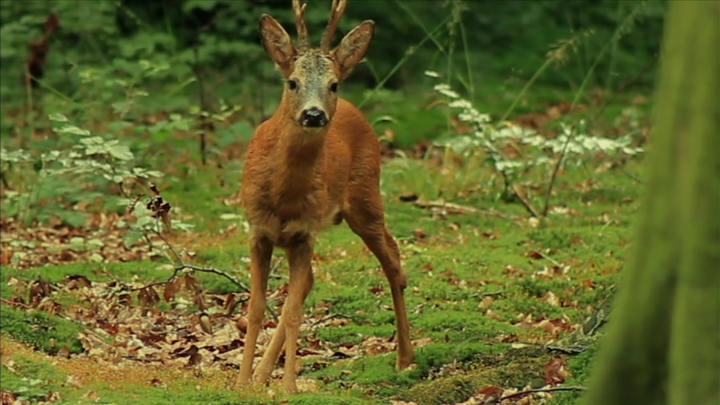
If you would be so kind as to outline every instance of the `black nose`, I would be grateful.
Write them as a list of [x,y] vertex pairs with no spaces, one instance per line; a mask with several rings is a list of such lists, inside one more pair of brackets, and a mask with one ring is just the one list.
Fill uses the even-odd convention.
[[322,127],[326,125],[328,121],[327,117],[324,111],[316,107],[313,107],[303,111],[301,115],[301,125],[307,127]]

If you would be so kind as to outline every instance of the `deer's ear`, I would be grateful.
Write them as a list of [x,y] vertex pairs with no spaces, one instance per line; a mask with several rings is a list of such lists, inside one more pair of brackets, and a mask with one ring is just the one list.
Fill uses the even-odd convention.
[[366,53],[373,38],[375,25],[373,21],[368,20],[363,22],[346,35],[336,49],[332,52],[333,56],[337,63],[340,74],[340,80],[344,79],[350,72],[362,59]]
[[267,53],[285,75],[289,75],[293,60],[296,55],[297,51],[289,35],[276,19],[264,13],[260,19],[259,24],[262,43]]

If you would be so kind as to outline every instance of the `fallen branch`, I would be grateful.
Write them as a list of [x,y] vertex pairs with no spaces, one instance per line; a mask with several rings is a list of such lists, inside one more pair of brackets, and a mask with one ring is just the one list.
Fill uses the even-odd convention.
[[430,201],[418,200],[413,202],[413,204],[421,208],[428,209],[442,209],[448,213],[461,214],[477,214],[507,218],[507,215],[501,212],[494,210],[485,210],[469,206],[466,206],[458,204],[441,201]]
[[551,387],[534,389],[526,390],[504,396],[500,398],[492,398],[482,403],[484,405],[498,404],[505,400],[510,399],[521,397],[532,394],[539,393],[545,393],[559,391],[584,391],[588,388],[581,386],[557,386],[555,387]]
[[586,346],[564,347],[558,346],[544,345],[544,348],[550,351],[560,352],[561,353],[571,355],[576,355],[581,353],[588,349]]

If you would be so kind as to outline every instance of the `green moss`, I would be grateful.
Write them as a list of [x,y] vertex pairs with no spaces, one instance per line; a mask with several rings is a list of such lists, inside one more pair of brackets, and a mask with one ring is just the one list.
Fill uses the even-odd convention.
[[[591,345],[583,352],[577,355],[568,358],[568,367],[573,375],[567,379],[564,384],[570,386],[586,386],[589,373],[593,364],[593,359],[598,350],[598,345]],[[566,391],[554,393],[547,405],[576,405],[583,394],[583,391]]]
[[[37,310],[23,310],[0,304],[0,318],[2,322],[0,326],[1,331],[24,343],[49,353],[56,353],[61,347],[67,347],[71,353],[80,353],[83,349],[78,337],[78,333],[84,330],[83,326],[60,317],[53,316],[45,312]],[[50,344],[53,339],[55,344]]]
[[384,404],[384,402],[369,401],[349,396],[332,395],[313,393],[311,394],[302,394],[288,398],[290,405],[365,405]]
[[508,349],[510,350],[487,351],[481,354],[475,354],[471,357],[464,360],[460,369],[451,374],[428,381],[421,382],[399,395],[408,400],[414,401],[421,405],[438,405],[465,401],[475,390],[491,386],[513,387],[520,388],[542,376],[543,366],[552,355],[537,349]]
[[2,377],[0,380],[0,387],[15,393],[19,394],[27,400],[35,401],[53,391],[60,391],[66,377],[65,374],[47,362],[39,361],[29,357],[15,354],[12,358],[13,365],[12,369],[2,365]]
[[452,404],[464,401],[473,394],[474,391],[479,388],[479,381],[477,377],[469,374],[461,374],[435,380],[412,388],[409,392],[402,395],[403,397],[418,403],[418,405],[437,405]]

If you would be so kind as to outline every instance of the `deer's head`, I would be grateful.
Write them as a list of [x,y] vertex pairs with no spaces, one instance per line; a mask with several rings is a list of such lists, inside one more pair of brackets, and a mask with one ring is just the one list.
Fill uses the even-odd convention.
[[293,0],[293,4],[299,40],[299,45],[295,45],[288,34],[274,18],[265,14],[260,17],[260,29],[263,46],[283,74],[286,82],[283,94],[283,102],[297,124],[306,129],[320,129],[326,126],[332,118],[336,109],[338,85],[343,81],[355,65],[364,57],[374,34],[374,21],[364,21],[346,35],[335,49],[329,49],[335,32],[347,5],[347,0],[333,0],[331,15],[319,48],[311,48],[304,19],[306,4],[301,4],[301,0]]

